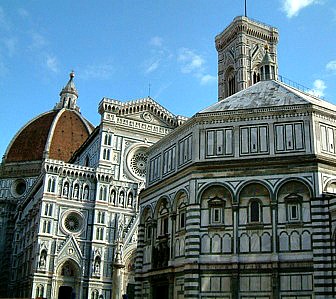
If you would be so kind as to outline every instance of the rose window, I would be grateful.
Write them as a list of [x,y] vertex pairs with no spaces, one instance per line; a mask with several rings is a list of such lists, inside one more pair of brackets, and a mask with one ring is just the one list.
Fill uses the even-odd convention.
[[146,169],[147,155],[144,153],[140,153],[142,152],[134,154],[130,161],[130,165],[132,172],[136,175],[140,177],[145,177],[146,173]]
[[65,219],[64,222],[64,226],[68,231],[73,232],[78,232],[82,227],[82,219],[80,215],[76,213],[72,212],[73,213],[68,214]]

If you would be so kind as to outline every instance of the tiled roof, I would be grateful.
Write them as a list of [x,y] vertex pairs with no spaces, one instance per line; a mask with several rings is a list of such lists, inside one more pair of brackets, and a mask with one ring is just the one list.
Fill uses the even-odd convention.
[[48,158],[67,161],[71,158],[71,156],[89,136],[93,129],[92,125],[81,116],[77,111],[63,109],[61,110],[56,110],[45,113],[37,117],[23,127],[13,139],[6,152],[5,157],[5,162],[14,162],[35,161],[42,160],[44,156]]
[[268,107],[286,106],[293,105],[306,105],[308,104],[320,106],[328,109],[336,111],[336,106],[330,103],[304,92],[298,90],[278,81],[270,80],[268,81],[262,81],[255,84],[248,88],[234,94],[200,111],[199,113],[203,113],[238,110]]

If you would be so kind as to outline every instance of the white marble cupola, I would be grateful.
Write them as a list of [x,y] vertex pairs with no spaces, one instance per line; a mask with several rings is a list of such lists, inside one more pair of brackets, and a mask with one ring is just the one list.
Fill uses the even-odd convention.
[[73,71],[69,74],[70,78],[65,87],[61,90],[60,95],[60,99],[58,103],[56,104],[55,109],[60,109],[64,108],[72,110],[80,111],[79,107],[77,106],[78,92],[76,88],[74,83],[74,79],[75,75]]
[[277,78],[277,74],[278,70],[277,69],[277,65],[272,58],[269,51],[269,46],[266,44],[264,48],[265,48],[265,53],[263,58],[261,62],[260,63],[260,74],[261,80],[276,80]]

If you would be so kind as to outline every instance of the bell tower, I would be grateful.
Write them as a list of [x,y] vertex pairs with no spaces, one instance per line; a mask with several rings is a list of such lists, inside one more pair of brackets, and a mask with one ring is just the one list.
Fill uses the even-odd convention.
[[215,38],[216,49],[218,53],[218,99],[219,101],[227,97],[252,85],[261,80],[260,65],[266,53],[266,49],[277,71],[277,55],[278,29],[243,16],[240,16],[235,18],[231,24],[221,33]]

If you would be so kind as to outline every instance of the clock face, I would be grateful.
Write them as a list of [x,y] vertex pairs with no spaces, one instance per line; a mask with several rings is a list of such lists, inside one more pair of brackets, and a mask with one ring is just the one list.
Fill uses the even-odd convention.
[[75,212],[70,212],[64,217],[63,221],[63,225],[66,230],[71,233],[76,233],[80,231],[83,227],[83,218],[79,213]]

